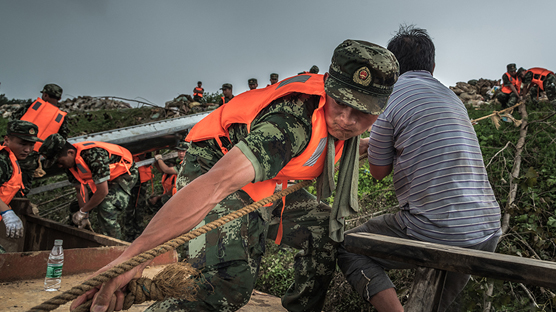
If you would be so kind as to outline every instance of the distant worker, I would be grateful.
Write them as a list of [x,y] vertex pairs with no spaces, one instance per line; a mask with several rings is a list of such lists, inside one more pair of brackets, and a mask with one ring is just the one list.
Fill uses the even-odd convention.
[[232,84],[228,83],[224,83],[221,88],[223,95],[219,101],[218,104],[218,106],[222,106],[224,104],[228,103],[234,97],[233,92],[233,88]]
[[193,93],[193,97],[194,101],[199,102],[201,102],[203,97],[204,89],[203,87],[202,89],[202,82],[200,81],[197,82],[197,87],[194,88]]
[[[41,142],[53,133],[59,133],[62,137],[67,138],[70,131],[68,126],[66,117],[67,113],[62,111],[58,108],[63,91],[61,87],[55,84],[46,84],[41,91],[41,98],[37,98],[33,103],[24,106],[15,112],[10,119],[15,120],[23,120],[31,122],[38,126],[39,132],[37,136],[41,139]],[[39,167],[39,156],[38,151],[41,145],[40,141],[38,144],[35,144],[34,149],[26,159],[19,161],[22,172],[22,177],[25,187],[24,194],[27,194],[31,188],[34,175],[39,177],[45,174],[41,169],[37,170]]]
[[277,73],[271,73],[270,76],[270,84],[268,85],[272,85],[278,82],[279,76]]
[[[33,149],[36,142],[43,142],[37,137],[38,127],[34,124],[28,121],[14,120],[7,123],[7,133],[4,137],[4,141],[2,146],[0,146],[0,220],[2,220],[6,228],[6,236],[9,238],[18,238],[23,237],[23,224],[19,217],[12,210],[9,205],[14,196],[24,188],[22,177],[18,162],[26,159]],[[2,246],[0,246],[0,253],[6,252]]]
[[515,63],[511,63],[507,65],[507,71],[502,77],[502,82],[503,82],[501,90],[497,93],[496,97],[501,104],[503,108],[511,107],[517,103],[521,99],[520,92],[521,83],[522,83],[521,79],[525,70],[522,67],[518,72]]
[[256,78],[252,78],[248,80],[248,85],[250,90],[257,89],[258,85],[258,83]]
[[159,154],[155,155],[155,166],[159,171],[163,173],[161,181],[163,188],[163,195],[153,196],[149,199],[149,203],[154,207],[159,209],[163,205],[170,199],[170,197],[176,193],[176,178],[179,171],[184,164],[185,155],[188,147],[188,143],[184,141],[180,141],[175,148],[178,154],[177,158],[171,166],[167,165]]
[[[131,153],[123,147],[113,144],[101,142],[87,141],[71,144],[59,134],[53,134],[46,139],[40,149],[39,153],[46,158],[44,165],[47,169],[55,164],[60,168],[64,168],[69,181],[75,186],[80,209],[72,215],[72,221],[80,228],[90,228],[89,213],[92,209],[97,209],[98,232],[119,239],[124,239],[122,217],[126,215],[125,211],[131,198],[131,190],[137,181],[139,176],[138,169],[133,160]],[[86,186],[88,185],[93,194],[90,199]]]
[[538,100],[539,96],[542,91],[545,91],[549,101],[554,105],[556,105],[556,77],[554,72],[548,70],[540,67],[536,67],[530,69],[526,71],[523,77],[523,82],[524,86],[523,94],[524,96],[529,93],[532,101],[536,103]]
[[298,75],[310,73],[311,74],[318,74],[319,72],[319,67],[315,65],[313,65],[308,72],[306,71],[305,71],[298,73]]

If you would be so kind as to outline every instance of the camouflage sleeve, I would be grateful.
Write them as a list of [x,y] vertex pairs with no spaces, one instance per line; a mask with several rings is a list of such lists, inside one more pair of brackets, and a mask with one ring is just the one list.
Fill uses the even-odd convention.
[[68,126],[67,117],[67,115],[66,115],[58,131],[58,132],[63,138],[67,139],[69,136],[70,130]]
[[533,74],[532,72],[528,71],[524,76],[522,80],[523,84],[527,85],[528,84],[532,82]]
[[110,161],[109,154],[107,150],[100,148],[96,147],[94,148],[88,149],[81,152],[81,156],[86,164],[90,168],[93,180],[95,184],[98,184],[109,180],[110,176],[110,166],[109,168]]
[[0,185],[2,185],[8,181],[9,181],[13,173],[13,169],[10,161],[8,152],[4,151],[3,149],[0,153]]
[[236,145],[252,163],[255,170],[255,182],[263,181],[269,179],[274,178],[291,159],[301,154],[308,144],[311,136],[311,120],[314,104],[318,104],[318,97],[297,94],[277,100],[264,110],[251,124],[251,132]]
[[510,80],[506,74],[505,73],[502,77],[502,81],[504,86],[509,86],[511,85],[511,81]]

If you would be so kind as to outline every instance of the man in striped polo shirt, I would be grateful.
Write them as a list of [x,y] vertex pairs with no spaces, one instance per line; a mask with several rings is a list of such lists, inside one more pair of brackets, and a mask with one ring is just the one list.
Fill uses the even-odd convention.
[[[396,84],[385,111],[379,117],[373,126],[370,137],[359,149],[363,152],[367,147],[371,173],[375,179],[382,179],[392,172],[395,189],[400,208],[399,212],[371,219],[364,224],[348,232],[366,232],[494,252],[500,233],[500,209],[489,182],[478,141],[465,107],[455,94],[432,76],[434,69],[434,44],[425,30],[408,26],[401,26],[398,34],[390,40],[388,48],[399,61],[401,75]],[[393,286],[384,269],[411,268],[410,265],[363,256],[347,252],[342,246],[339,251],[339,265],[347,279],[360,294],[380,311],[403,311]],[[467,283],[470,275],[448,272],[440,307],[441,312],[445,310]]]

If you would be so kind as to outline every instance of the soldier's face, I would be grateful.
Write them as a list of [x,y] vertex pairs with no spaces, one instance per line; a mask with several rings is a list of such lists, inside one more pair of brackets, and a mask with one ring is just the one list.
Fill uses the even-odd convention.
[[329,134],[340,140],[346,140],[361,134],[367,130],[377,119],[378,115],[367,114],[344,104],[339,103],[329,96],[327,94],[327,100],[324,107],[325,117]]
[[63,156],[59,156],[56,162],[56,164],[59,168],[63,168],[67,169],[71,168],[75,166],[75,151],[73,150],[68,150],[67,154]]
[[18,160],[23,160],[27,158],[29,154],[34,149],[35,142],[26,141],[14,136],[4,136],[4,146],[7,146],[14,154]]
[[258,86],[258,84],[249,84],[249,89],[252,90],[257,88]]
[[177,151],[178,157],[181,160],[183,160],[186,154],[186,151],[179,150]]
[[230,97],[232,94],[232,90],[230,89],[223,89],[222,91],[224,96],[226,97]]
[[278,81],[277,77],[276,79],[272,79],[272,77],[270,80],[271,84],[274,84],[278,82]]

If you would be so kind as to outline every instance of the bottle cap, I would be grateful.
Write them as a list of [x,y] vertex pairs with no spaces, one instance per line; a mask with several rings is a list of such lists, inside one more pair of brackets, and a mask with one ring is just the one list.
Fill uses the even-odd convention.
[[62,245],[63,241],[62,239],[56,239],[54,243],[56,245]]

